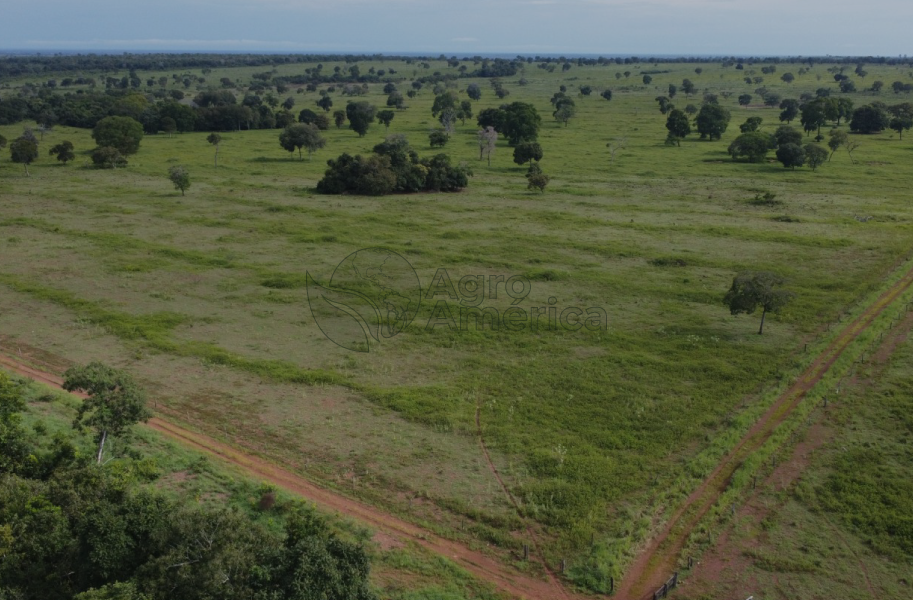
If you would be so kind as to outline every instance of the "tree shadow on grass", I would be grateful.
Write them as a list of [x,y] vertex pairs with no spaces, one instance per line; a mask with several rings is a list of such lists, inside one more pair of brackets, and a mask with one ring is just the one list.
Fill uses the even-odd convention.
[[293,158],[283,157],[285,158],[275,157],[268,157],[260,156],[252,158],[246,160],[249,162],[262,163],[283,163],[302,162],[306,162],[306,159],[300,159],[296,156]]

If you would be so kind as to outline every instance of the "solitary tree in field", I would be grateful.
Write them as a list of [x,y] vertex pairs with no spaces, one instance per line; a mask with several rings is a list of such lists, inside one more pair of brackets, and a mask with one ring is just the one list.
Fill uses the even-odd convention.
[[25,169],[26,176],[29,177],[28,165],[35,161],[38,156],[38,147],[37,143],[25,137],[20,137],[13,141],[10,145],[11,160],[16,163],[23,164]]
[[737,315],[741,313],[752,314],[759,308],[763,309],[758,334],[762,334],[766,313],[778,313],[796,294],[781,288],[785,280],[776,274],[768,272],[744,272],[737,275],[733,280],[732,285],[722,301],[730,310],[732,315]]
[[315,124],[298,123],[289,126],[281,133],[279,138],[281,146],[292,154],[297,149],[299,153],[299,158],[302,158],[301,153],[302,148],[306,149],[309,154],[309,161],[313,152],[325,146],[325,140],[320,133],[318,128]]
[[477,101],[481,99],[481,89],[479,85],[475,83],[472,83],[467,86],[466,92],[469,97],[473,100]]
[[49,149],[49,155],[56,155],[57,160],[65,164],[69,161],[75,159],[74,148],[72,143],[66,140],[65,140]]
[[746,106],[750,104],[752,100],[752,96],[749,94],[741,94],[738,98],[738,103],[743,106]]
[[695,85],[688,79],[684,79],[681,86],[681,90],[687,95],[691,95],[691,94],[695,93],[696,89]]
[[333,116],[334,122],[337,128],[341,128],[345,124],[346,120],[346,112],[343,110],[335,110]]
[[180,190],[183,197],[185,194],[185,190],[190,187],[190,178],[188,170],[182,166],[173,166],[169,168],[169,178],[175,188]]
[[145,395],[130,375],[97,362],[93,362],[85,366],[69,368],[64,375],[63,387],[68,391],[77,391],[85,393],[88,397],[80,404],[73,426],[79,429],[87,427],[96,431],[96,442],[98,446],[96,460],[101,465],[105,444],[108,438],[119,436],[127,432],[136,423],[147,420],[152,416],[146,407]]
[[214,166],[218,166],[218,158],[220,143],[222,138],[220,134],[213,132],[206,138],[208,142],[214,146],[215,148]]
[[0,149],[1,149],[6,147],[8,142],[6,138],[4,136],[0,135]]

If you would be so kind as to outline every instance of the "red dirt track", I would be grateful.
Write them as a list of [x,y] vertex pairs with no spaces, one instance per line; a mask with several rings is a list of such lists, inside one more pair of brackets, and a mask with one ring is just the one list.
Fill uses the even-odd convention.
[[660,534],[648,544],[628,571],[619,589],[619,597],[625,600],[639,600],[650,597],[677,569],[678,560],[690,534],[727,488],[733,474],[750,454],[760,448],[799,405],[807,393],[819,382],[845,350],[888,306],[913,284],[913,268],[847,325],[797,379],[795,383],[779,397],[738,443],[720,462],[713,472],[687,499],[666,524]]
[[[628,571],[615,596],[626,600],[639,600],[650,597],[675,571],[682,550],[690,534],[726,489],[733,474],[749,455],[760,448],[799,405],[805,396],[824,376],[852,342],[893,302],[913,284],[913,268],[842,330],[787,391],[780,396],[670,518],[661,531],[643,550]],[[246,452],[197,432],[189,430],[159,416],[149,420],[147,426],[195,450],[216,456],[256,477],[315,502],[319,507],[357,519],[399,542],[414,542],[432,552],[448,558],[478,578],[489,582],[503,592],[515,597],[531,600],[545,600],[585,598],[566,589],[542,561],[548,574],[548,580],[539,579],[519,572],[497,559],[436,534],[370,506],[332,491]],[[10,354],[0,354],[0,367],[59,389],[63,378],[24,363]],[[479,440],[489,465],[507,495],[516,503],[490,459],[481,434],[481,422],[476,414]]]
[[[197,451],[216,456],[255,477],[311,500],[321,508],[359,520],[401,543],[414,542],[435,553],[451,560],[480,579],[489,582],[500,590],[514,597],[530,600],[553,600],[558,594],[568,599],[581,596],[572,596],[555,581],[544,581],[516,571],[494,558],[470,549],[458,542],[446,539],[420,527],[385,513],[375,508],[321,487],[304,478],[200,433],[188,430],[160,417],[154,417],[147,422],[146,426]],[[30,379],[60,389],[63,381],[61,377],[23,363],[8,355],[0,354],[0,366]]]

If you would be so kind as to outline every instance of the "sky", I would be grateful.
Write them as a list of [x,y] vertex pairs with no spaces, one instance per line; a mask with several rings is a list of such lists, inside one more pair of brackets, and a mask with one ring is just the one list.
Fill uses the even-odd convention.
[[675,55],[868,55],[897,56],[913,52],[909,30],[913,19],[913,2],[902,0],[633,0],[157,0],[40,0],[30,3],[0,0],[0,50],[138,51],[242,51],[390,53],[419,52],[470,55],[478,53],[536,54]]

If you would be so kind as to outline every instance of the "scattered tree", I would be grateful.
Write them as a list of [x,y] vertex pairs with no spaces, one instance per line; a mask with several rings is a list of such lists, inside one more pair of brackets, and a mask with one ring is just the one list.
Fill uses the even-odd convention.
[[751,131],[740,135],[729,145],[728,152],[733,160],[742,157],[747,158],[748,162],[760,162],[764,160],[773,143],[771,136],[765,133],[757,131]]
[[883,131],[889,124],[889,118],[886,112],[876,105],[865,105],[857,109],[853,112],[850,126],[851,131],[867,134],[877,133]]
[[108,146],[97,147],[92,153],[91,158],[94,165],[98,168],[108,168],[115,169],[118,167],[123,167],[127,165],[127,160],[116,148]]
[[755,117],[749,117],[740,127],[740,131],[743,133],[755,132],[758,131],[763,120],[761,117],[753,116]]
[[806,157],[806,164],[814,171],[828,159],[829,153],[827,150],[816,144],[809,143],[804,146],[804,149]]
[[388,130],[391,123],[395,116],[395,112],[390,110],[382,110],[377,113],[376,117],[378,122],[386,127],[384,128]]
[[696,118],[697,129],[702,139],[719,140],[727,128],[730,118],[730,114],[728,110],[721,106],[716,104],[704,104],[701,108]]
[[793,299],[795,294],[781,288],[785,282],[783,278],[770,272],[744,272],[739,274],[733,279],[732,286],[723,299],[724,304],[730,309],[732,315],[744,314],[753,314],[760,306],[762,310],[761,321],[758,334],[762,334],[766,313],[777,313]]
[[776,154],[777,160],[781,162],[785,168],[792,168],[793,170],[804,165],[806,158],[805,151],[802,146],[792,143],[788,143],[778,147]]
[[441,129],[437,129],[432,131],[429,135],[430,146],[433,148],[439,148],[443,147],[447,144],[449,140],[449,136],[446,131]]
[[170,167],[168,172],[170,181],[172,182],[175,188],[181,191],[182,196],[186,195],[184,190],[189,189],[191,183],[190,180],[189,171],[183,166],[178,165]]
[[482,96],[481,89],[479,85],[475,83],[472,83],[467,86],[466,93],[472,100],[476,101],[480,100]]
[[38,158],[38,143],[24,136],[16,139],[10,145],[11,160],[15,163],[23,164],[25,169],[26,176],[31,177],[27,166]]
[[787,144],[792,144],[801,145],[803,140],[801,132],[788,125],[780,125],[773,135],[774,141],[777,147]]
[[93,130],[92,135],[99,147],[114,147],[121,155],[126,156],[136,153],[143,137],[143,128],[141,123],[129,117],[117,116],[110,116],[102,119],[98,122]]
[[746,106],[750,104],[752,100],[752,96],[749,94],[742,94],[738,97],[738,101],[739,105]]
[[98,464],[102,463],[105,444],[108,438],[121,436],[129,431],[136,423],[148,420],[151,416],[146,407],[145,395],[129,374],[96,362],[87,365],[68,369],[64,375],[63,389],[71,392],[78,391],[88,395],[79,405],[73,427],[80,429],[88,427],[95,430],[98,448],[96,458]]
[[222,139],[220,134],[213,132],[206,138],[207,142],[215,147],[214,166],[217,167],[218,165],[218,157],[220,145]]
[[913,125],[913,118],[906,116],[900,116],[894,117],[889,121],[889,128],[898,133],[900,141],[902,140],[903,132],[910,130]]
[[365,135],[369,129],[370,125],[375,119],[376,110],[374,106],[364,100],[360,102],[350,102],[346,108],[346,115],[349,121],[349,127],[361,137]]
[[497,131],[493,127],[489,126],[478,131],[477,135],[480,152],[480,156],[479,160],[482,160],[483,156],[487,156],[488,164],[490,167],[491,153],[495,150],[498,137]]
[[781,112],[779,116],[779,120],[789,123],[799,115],[799,110],[800,110],[798,101],[793,99],[784,99],[779,106]]
[[337,128],[341,128],[345,123],[347,119],[345,110],[336,110],[333,114],[334,122]]
[[524,142],[517,145],[514,150],[513,161],[519,165],[530,163],[534,160],[538,162],[542,159],[543,153],[541,145],[536,142]]
[[65,164],[69,161],[75,159],[74,146],[70,141],[65,140],[60,143],[52,147],[49,151],[49,155],[56,155],[57,160]]
[[680,141],[691,133],[690,121],[687,115],[681,110],[675,109],[670,112],[666,123],[666,127],[668,131],[667,138],[667,142],[680,146]]

